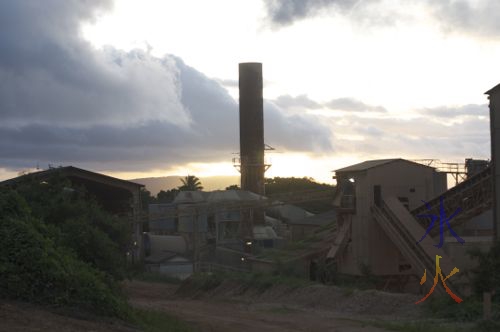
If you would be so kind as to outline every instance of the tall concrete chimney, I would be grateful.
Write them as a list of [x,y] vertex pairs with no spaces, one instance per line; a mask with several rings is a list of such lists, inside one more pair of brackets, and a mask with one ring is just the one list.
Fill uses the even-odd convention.
[[255,193],[261,195],[265,195],[264,176],[265,169],[264,158],[264,131],[263,108],[263,88],[262,67],[262,63],[239,63],[239,84],[240,126],[240,156],[241,188]]
[[490,121],[491,149],[491,155],[493,186],[493,219],[495,239],[499,240],[500,238],[499,230],[500,231],[500,184],[500,83],[498,85],[486,92],[489,97]]

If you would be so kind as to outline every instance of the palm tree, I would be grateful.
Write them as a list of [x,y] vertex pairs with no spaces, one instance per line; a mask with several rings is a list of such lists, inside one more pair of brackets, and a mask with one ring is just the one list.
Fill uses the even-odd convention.
[[189,175],[181,179],[180,177],[182,184],[183,185],[177,188],[181,191],[195,191],[202,190],[204,186],[202,186],[199,178],[195,176],[191,175]]

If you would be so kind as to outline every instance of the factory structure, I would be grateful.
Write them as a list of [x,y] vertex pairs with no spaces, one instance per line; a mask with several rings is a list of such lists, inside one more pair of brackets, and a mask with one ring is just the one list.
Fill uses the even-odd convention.
[[[368,273],[382,278],[387,289],[396,284],[399,290],[414,292],[428,291],[432,285],[419,285],[423,272],[435,273],[436,255],[441,256],[440,265],[446,275],[455,267],[464,272],[478,264],[466,254],[469,249],[476,247],[484,251],[488,250],[497,235],[499,221],[495,207],[499,205],[500,171],[495,166],[500,155],[500,116],[495,116],[500,110],[500,85],[488,91],[490,102],[492,161],[466,159],[464,170],[436,164],[431,160],[408,160],[397,158],[367,161],[336,170],[334,177],[337,183],[335,190],[329,193],[298,193],[280,197],[265,197],[264,174],[270,165],[265,162],[264,154],[266,147],[264,140],[262,63],[240,63],[239,68],[240,108],[240,157],[234,162],[241,174],[241,190],[233,190],[206,192],[181,192],[171,205],[150,205],[150,232],[147,236],[151,247],[164,236],[183,238],[182,256],[187,260],[191,257],[190,271],[198,269],[202,271],[207,265],[251,271],[273,271],[273,261],[259,254],[265,249],[287,249],[286,244],[312,235],[316,237],[309,250],[302,251],[288,260],[298,275],[316,280],[322,280],[317,273],[318,263],[333,267],[337,273],[362,276]],[[315,216],[292,204],[295,202],[326,198],[331,196],[332,210],[324,214]],[[470,293],[470,283],[466,273],[458,273],[448,283],[453,291],[463,294]],[[439,230],[440,216],[453,217],[444,223],[443,240]],[[448,174],[452,174],[457,184],[448,191]],[[424,238],[432,219],[429,215],[435,215],[438,219]],[[170,252],[165,244],[165,252]],[[441,287],[438,292],[446,291]]]
[[[292,243],[301,242],[301,249],[290,254],[284,263],[292,265],[295,275],[316,280],[325,280],[318,266],[323,265],[337,273],[358,276],[375,275],[384,280],[384,289],[396,288],[402,291],[426,293],[432,286],[431,282],[421,285],[420,280],[426,270],[429,276],[435,274],[436,256],[441,256],[440,265],[445,275],[456,267],[461,271],[446,282],[453,291],[466,296],[470,291],[470,280],[465,272],[478,264],[467,255],[468,249],[475,248],[487,251],[498,236],[500,225],[500,167],[495,166],[500,163],[500,84],[485,93],[490,97],[491,161],[466,159],[464,170],[446,168],[427,160],[407,160],[399,158],[371,160],[335,170],[336,188],[332,190],[266,196],[264,182],[266,171],[270,166],[265,160],[262,63],[240,63],[239,67],[240,111],[240,156],[233,161],[241,175],[241,190],[197,191],[181,191],[171,204],[149,204],[147,216],[140,217],[140,185],[71,167],[29,174],[41,178],[56,171],[64,173],[77,182],[90,187],[114,211],[129,214],[135,241],[131,248],[132,258],[144,261],[148,269],[184,278],[195,272],[219,269],[242,271],[273,271],[277,263],[264,253],[274,250],[287,251]],[[331,211],[314,215],[293,203],[326,199],[331,201]],[[455,177],[456,185],[448,190],[447,180],[449,173]],[[3,184],[13,184],[18,180],[12,179]],[[437,287],[436,292],[445,292],[444,288]],[[147,233],[143,225],[148,222]]]

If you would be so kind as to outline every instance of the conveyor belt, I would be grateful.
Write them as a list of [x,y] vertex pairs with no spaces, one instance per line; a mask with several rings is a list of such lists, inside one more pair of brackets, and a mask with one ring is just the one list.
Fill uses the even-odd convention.
[[[434,246],[435,241],[428,235],[419,243],[417,243],[425,232],[425,230],[420,224],[416,222],[414,216],[394,197],[390,197],[383,200],[382,207],[372,206],[372,213],[373,217],[404,256],[411,264],[417,274],[423,275],[425,269],[427,272],[427,282],[423,284],[429,290],[433,284],[432,280],[436,272],[436,255],[441,256],[440,265],[444,277],[450,273],[454,267],[451,260],[442,249],[439,249]],[[439,293],[447,294],[439,279],[440,284],[436,287],[435,291]],[[445,282],[455,294],[456,293],[452,285],[452,281],[449,279]]]
[[[432,214],[439,217],[440,207],[440,197],[443,196],[443,205],[446,216],[450,216],[458,207],[462,210],[457,216],[450,220],[450,226],[459,225],[487,210],[492,208],[493,200],[493,194],[492,171],[490,166],[481,172],[473,176],[428,202],[429,210],[425,203],[410,212],[426,230],[432,220],[429,218],[417,218],[416,216],[422,214]],[[434,236],[439,233],[439,228],[436,223],[432,230],[429,235]]]
[[350,218],[346,220],[345,220],[342,225],[338,232],[333,244],[327,254],[327,258],[335,258],[338,253],[341,253],[347,244],[350,236],[351,224],[351,220]]

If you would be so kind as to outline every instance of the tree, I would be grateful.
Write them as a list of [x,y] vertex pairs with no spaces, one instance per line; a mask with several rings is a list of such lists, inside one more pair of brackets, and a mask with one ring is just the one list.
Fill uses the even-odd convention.
[[241,189],[238,185],[234,184],[232,185],[231,185],[225,188],[225,190],[239,190]]
[[204,186],[202,186],[199,178],[195,176],[191,175],[189,175],[185,177],[180,179],[182,183],[182,186],[178,187],[178,190],[183,191],[195,191],[202,190]]
[[166,191],[162,190],[157,194],[157,202],[160,203],[172,203],[175,198],[179,192],[179,189],[174,189],[176,188],[169,190]]
[[125,277],[126,263],[126,253],[130,249],[131,241],[130,227],[128,222],[110,214],[101,207],[93,196],[86,192],[85,187],[75,187],[66,178],[55,176],[41,183],[33,179],[28,179],[17,184],[15,191],[27,204],[32,214],[43,221],[51,232],[49,235],[57,246],[68,248],[81,260],[117,279]]
[[313,191],[327,191],[331,190],[332,195],[331,199],[327,199],[319,201],[313,201],[294,204],[313,213],[321,213],[333,209],[332,203],[334,190],[334,186],[315,182],[314,179],[306,177],[300,178],[290,177],[288,178],[276,177],[274,178],[265,178],[265,189],[266,195],[270,195],[294,192]]
[[[34,181],[22,185],[15,189],[2,187],[0,191],[0,266],[0,298],[29,301],[37,303],[74,307],[91,311],[100,315],[107,314],[125,318],[131,314],[125,298],[121,293],[115,276],[124,255],[120,254],[119,242],[112,241],[118,237],[116,226],[120,221],[110,219],[93,201],[86,198],[78,191],[70,191],[67,183],[54,184],[45,182],[41,184]],[[123,235],[129,236],[129,228],[125,227]]]
[[156,198],[150,194],[152,193],[144,188],[141,188],[141,192],[140,195],[141,199],[141,203],[143,211],[147,211],[148,209],[149,204],[153,204],[157,202]]

